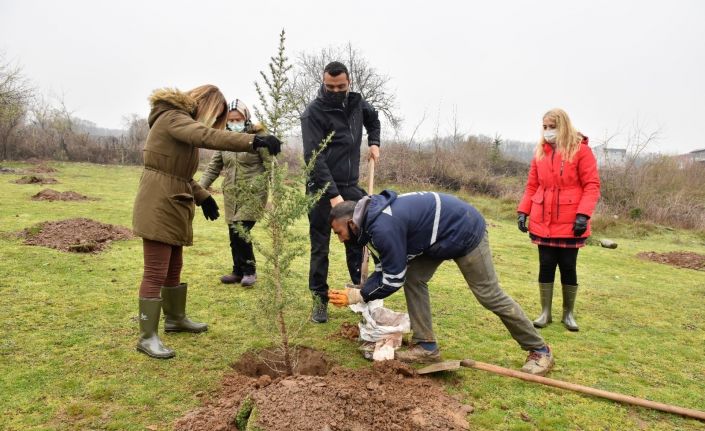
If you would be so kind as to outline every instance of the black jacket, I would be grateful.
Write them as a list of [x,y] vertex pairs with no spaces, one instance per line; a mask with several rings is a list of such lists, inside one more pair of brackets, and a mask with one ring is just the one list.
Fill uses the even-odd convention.
[[304,155],[307,164],[314,151],[318,149],[323,141],[331,132],[335,131],[333,138],[322,153],[317,157],[314,168],[310,175],[307,190],[313,193],[327,186],[324,195],[329,200],[340,194],[337,188],[357,185],[359,178],[360,148],[362,139],[362,130],[363,124],[368,134],[368,145],[380,145],[380,123],[377,111],[357,93],[350,91],[345,107],[332,107],[323,100],[323,87],[317,97],[307,107],[300,119],[301,123]]

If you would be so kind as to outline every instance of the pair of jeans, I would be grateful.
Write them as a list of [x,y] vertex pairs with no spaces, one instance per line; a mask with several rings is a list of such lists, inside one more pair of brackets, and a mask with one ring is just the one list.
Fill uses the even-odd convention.
[[252,243],[248,241],[242,234],[240,230],[249,233],[256,223],[255,221],[239,221],[228,225],[229,229],[229,233],[230,245],[233,263],[233,274],[239,276],[248,275],[252,275],[256,273],[256,262]]
[[[308,215],[309,221],[309,232],[311,252],[310,254],[309,287],[313,295],[318,296],[322,302],[327,303],[328,299],[328,287],[327,279],[329,264],[329,247],[331,235],[331,227],[328,220],[331,209],[330,200],[324,197],[313,206]],[[356,244],[345,244],[347,269],[353,284],[360,284],[360,271],[362,260],[362,247]],[[344,200],[357,201],[366,195],[366,192],[357,186],[337,187]]]
[[[535,350],[543,347],[545,343],[519,305],[501,289],[494,268],[487,234],[485,234],[479,245],[467,255],[454,259],[465,279],[472,293],[481,305],[499,317],[515,341],[525,350]],[[432,322],[428,282],[443,261],[422,255],[410,261],[407,270],[404,291],[413,333],[412,341],[416,343],[421,342],[436,342],[435,335],[432,328]]]

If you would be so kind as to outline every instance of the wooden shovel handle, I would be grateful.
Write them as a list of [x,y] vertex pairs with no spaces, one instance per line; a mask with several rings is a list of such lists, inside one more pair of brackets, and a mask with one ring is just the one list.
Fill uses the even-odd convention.
[[[361,268],[361,275],[360,282],[361,286],[364,285],[367,280],[369,271],[368,269],[369,253],[367,247],[364,247]],[[371,195],[374,193],[374,179],[375,163],[374,159],[370,158],[369,160],[368,173],[368,194]]]
[[368,164],[369,162],[368,171],[368,194],[371,195],[374,193],[374,179],[375,167],[375,163],[374,159],[370,158]]
[[461,366],[487,371],[496,374],[517,378],[523,380],[560,388],[604,398],[623,403],[659,410],[705,421],[705,412],[657,402],[594,388],[530,374],[494,365],[475,361],[471,359],[466,359],[461,361]]

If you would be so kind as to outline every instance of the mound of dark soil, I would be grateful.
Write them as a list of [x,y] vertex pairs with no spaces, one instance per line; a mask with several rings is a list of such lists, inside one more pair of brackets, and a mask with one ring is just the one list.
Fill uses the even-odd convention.
[[99,252],[106,248],[113,241],[130,239],[134,237],[131,230],[124,227],[107,224],[84,218],[78,218],[52,222],[43,222],[24,230],[21,234],[25,239],[24,243],[28,245],[37,245],[72,252]]
[[343,322],[340,327],[339,332],[333,335],[336,337],[352,341],[356,341],[359,340],[360,331],[359,330],[358,324],[355,323]]
[[14,183],[19,184],[54,184],[59,182],[56,179],[48,177],[44,177],[32,175],[24,176],[19,179],[15,180]]
[[32,200],[49,201],[76,201],[91,200],[95,200],[94,198],[90,198],[84,195],[71,191],[61,192],[50,189],[44,189],[32,196]]
[[56,169],[43,163],[29,169],[30,172],[39,173],[53,173],[58,171]]
[[[356,370],[334,367],[325,375],[299,375],[272,378],[269,374],[261,374],[259,378],[248,376],[236,371],[224,377],[221,391],[215,398],[204,400],[204,405],[177,420],[174,425],[175,431],[209,430],[228,431],[242,429],[315,431],[364,430],[469,430],[466,416],[473,408],[448,395],[440,384],[429,378],[416,376],[411,368],[396,361],[377,362],[370,368]],[[249,356],[251,361],[257,355]]]
[[675,251],[673,252],[662,253],[652,252],[643,252],[636,255],[640,258],[683,268],[705,271],[705,255],[692,252],[682,251]]
[[[237,362],[233,364],[233,368],[241,374],[251,377],[259,377],[265,375],[275,378],[286,375],[285,364],[282,351],[278,350],[263,350],[255,352],[246,352]],[[292,350],[295,356],[292,361],[294,374],[321,376],[327,374],[331,367],[328,360],[321,352],[305,347],[299,347]]]

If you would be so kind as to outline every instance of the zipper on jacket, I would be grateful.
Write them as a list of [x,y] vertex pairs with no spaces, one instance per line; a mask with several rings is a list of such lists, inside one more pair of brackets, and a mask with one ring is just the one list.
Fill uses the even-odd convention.
[[560,202],[559,198],[560,194],[560,184],[562,180],[562,177],[564,165],[564,160],[561,160],[560,170],[559,175],[559,183],[557,186],[557,205],[556,218],[560,217],[559,216]]
[[[349,186],[351,182],[351,174],[352,168],[351,161],[352,153],[353,149],[351,147],[348,159],[348,163],[349,167],[348,172],[348,180],[347,182]],[[350,133],[353,145],[354,148],[354,145],[355,141],[354,134],[351,123],[349,118],[345,117],[348,123]],[[359,151],[359,147],[357,150]]]

